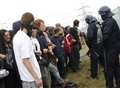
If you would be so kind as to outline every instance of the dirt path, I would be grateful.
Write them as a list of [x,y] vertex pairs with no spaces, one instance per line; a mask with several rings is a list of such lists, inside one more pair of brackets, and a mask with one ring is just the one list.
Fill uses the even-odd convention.
[[85,49],[81,50],[81,58],[82,64],[81,62],[81,67],[80,71],[76,72],[77,73],[71,72],[70,71],[68,75],[68,79],[69,79],[74,82],[78,84],[79,86],[79,88],[105,88],[105,84],[103,72],[103,68],[101,67],[100,66],[99,75],[99,79],[98,80],[88,79],[87,76],[89,76],[90,72],[89,70],[90,68],[90,61],[88,57],[86,56],[85,55],[85,54],[88,49],[86,47],[82,47]]

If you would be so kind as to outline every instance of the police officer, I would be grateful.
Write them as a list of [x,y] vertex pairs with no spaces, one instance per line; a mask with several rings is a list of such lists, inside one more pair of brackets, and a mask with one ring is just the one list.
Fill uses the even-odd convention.
[[86,43],[89,49],[90,60],[91,64],[90,66],[91,70],[90,69],[91,73],[90,78],[95,79],[97,78],[98,74],[98,62],[99,54],[97,48],[98,50],[97,46],[98,48],[97,41],[97,33],[98,29],[96,25],[98,22],[96,18],[90,15],[88,15],[88,17],[87,15],[85,20],[88,25],[87,33],[86,38]]
[[100,14],[103,21],[102,26],[103,42],[104,49],[105,53],[105,70],[106,86],[108,88],[114,88],[114,78],[116,83],[116,88],[120,88],[120,67],[119,58],[119,54],[118,49],[119,51],[119,44],[120,46],[119,41],[120,43],[119,36],[120,36],[119,32],[119,28],[115,20],[112,18],[113,14],[114,13],[112,13],[110,8],[106,6],[104,6],[99,9],[99,14]]

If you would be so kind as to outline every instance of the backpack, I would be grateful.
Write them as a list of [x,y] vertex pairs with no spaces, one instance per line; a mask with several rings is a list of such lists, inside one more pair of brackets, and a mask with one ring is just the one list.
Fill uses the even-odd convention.
[[71,51],[72,38],[73,37],[69,34],[67,34],[64,39],[64,49],[65,53],[70,53]]

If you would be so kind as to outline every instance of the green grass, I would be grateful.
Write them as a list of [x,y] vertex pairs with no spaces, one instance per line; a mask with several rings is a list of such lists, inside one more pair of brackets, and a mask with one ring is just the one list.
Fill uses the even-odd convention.
[[86,77],[90,75],[90,70],[89,72],[90,66],[90,61],[88,57],[86,56],[82,56],[81,58],[82,60],[81,67],[80,71],[76,72],[77,73],[70,72],[68,75],[68,79],[78,84],[79,86],[79,88],[105,88],[105,82],[104,78],[103,69],[102,67],[99,67],[99,71],[98,75],[99,79],[97,80],[89,79]]

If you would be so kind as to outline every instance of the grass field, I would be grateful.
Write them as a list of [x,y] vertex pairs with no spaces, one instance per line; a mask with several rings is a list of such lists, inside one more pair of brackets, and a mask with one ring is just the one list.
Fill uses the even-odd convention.
[[99,71],[98,75],[99,79],[95,80],[91,79],[88,79],[87,76],[89,76],[90,72],[89,70],[90,68],[90,61],[88,57],[83,54],[84,51],[85,54],[85,50],[87,50],[84,46],[84,49],[82,52],[83,55],[81,57],[81,62],[82,60],[81,67],[80,71],[76,72],[77,73],[71,72],[68,74],[68,79],[78,84],[79,86],[79,88],[105,88],[105,82],[104,78],[103,69],[102,67],[99,67]]

